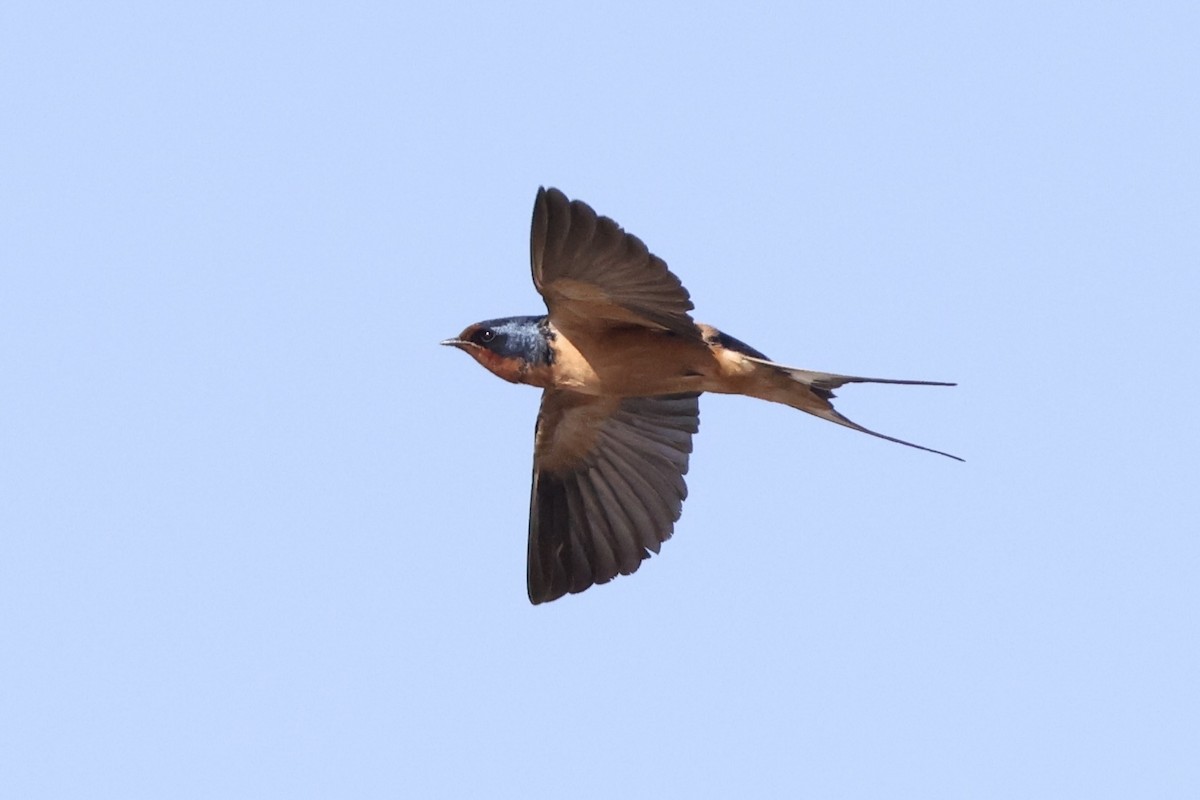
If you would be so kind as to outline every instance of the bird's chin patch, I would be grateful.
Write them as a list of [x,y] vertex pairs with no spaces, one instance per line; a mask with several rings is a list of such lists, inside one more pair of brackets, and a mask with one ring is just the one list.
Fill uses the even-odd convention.
[[489,371],[508,382],[517,383],[523,383],[526,363],[523,359],[511,357],[504,357],[484,348],[471,348],[466,351]]

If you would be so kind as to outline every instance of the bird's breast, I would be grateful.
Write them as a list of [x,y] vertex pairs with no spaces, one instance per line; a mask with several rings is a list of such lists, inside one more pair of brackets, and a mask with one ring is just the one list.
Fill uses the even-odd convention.
[[713,368],[711,352],[701,341],[639,327],[592,332],[556,331],[551,343],[553,358],[545,376],[555,388],[563,388],[589,395],[630,397],[649,396],[704,390],[704,385]]

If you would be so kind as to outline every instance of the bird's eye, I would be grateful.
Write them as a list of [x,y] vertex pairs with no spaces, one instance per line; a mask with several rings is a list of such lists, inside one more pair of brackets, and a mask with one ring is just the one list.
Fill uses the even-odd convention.
[[482,344],[486,344],[494,340],[496,335],[492,329],[483,329],[476,334],[475,339]]

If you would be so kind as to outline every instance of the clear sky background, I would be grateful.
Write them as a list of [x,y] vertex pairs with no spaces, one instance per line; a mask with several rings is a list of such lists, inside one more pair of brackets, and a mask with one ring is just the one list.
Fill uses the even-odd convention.
[[[1200,380],[1200,11],[1195,3],[1005,4],[463,4],[6,3],[0,17],[0,796],[18,798],[572,797],[1057,798],[1200,797]],[[523,581],[535,390],[503,383],[437,342],[481,318],[542,312],[528,275],[528,222],[537,185],[556,185],[635,232],[681,276],[706,320],[788,364],[857,374],[960,381],[958,388],[846,386],[839,408],[870,427],[965,456],[965,465],[856,434],[782,407],[731,397],[704,397],[683,517],[672,540],[638,574],[540,608],[528,605]]]

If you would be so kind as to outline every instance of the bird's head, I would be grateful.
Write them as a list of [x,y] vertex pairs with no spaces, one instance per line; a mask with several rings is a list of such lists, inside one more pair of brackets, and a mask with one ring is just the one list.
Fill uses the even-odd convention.
[[456,337],[442,341],[442,345],[457,347],[470,355],[493,374],[513,383],[532,383],[536,369],[548,367],[552,360],[549,338],[545,324],[545,316],[503,318],[476,323],[467,327]]

